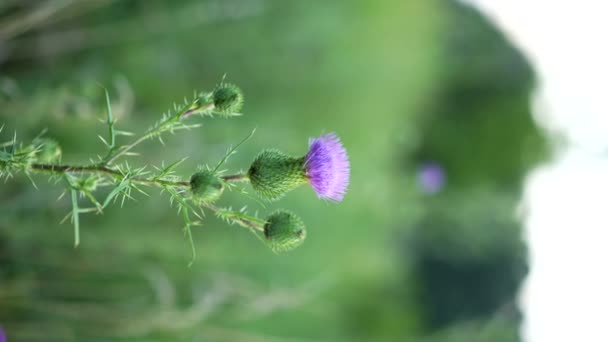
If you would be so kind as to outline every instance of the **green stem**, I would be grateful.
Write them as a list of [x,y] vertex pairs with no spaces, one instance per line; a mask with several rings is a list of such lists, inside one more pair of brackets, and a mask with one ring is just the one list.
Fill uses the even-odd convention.
[[222,179],[227,182],[244,182],[249,181],[249,176],[246,174],[237,174],[233,175],[221,176]]
[[164,132],[170,128],[173,124],[184,118],[192,113],[197,112],[202,112],[212,110],[214,106],[212,102],[204,105],[193,104],[187,108],[169,118],[157,127],[151,129],[142,136],[134,141],[130,144],[123,147],[115,154],[109,157],[107,160],[103,161],[103,165],[109,165],[117,159],[144,141],[152,137],[160,134]]
[[[54,173],[83,173],[104,174],[110,176],[121,178],[125,176],[121,171],[103,166],[94,165],[90,166],[52,165],[54,164],[30,164],[30,169],[38,171],[42,171]],[[178,187],[189,187],[190,183],[187,181],[174,181],[162,179],[139,177],[132,177],[130,180],[137,183],[150,185]]]
[[71,192],[71,197],[73,208],[72,217],[74,224],[74,247],[78,247],[79,243],[80,243],[79,224],[79,210],[77,199],[77,194],[76,190],[72,189]]
[[[68,165],[40,164],[34,164],[30,165],[30,170],[63,174],[66,173],[82,173],[103,174],[114,177],[123,178],[125,175],[119,170],[99,165],[76,166]],[[177,187],[190,187],[190,181],[175,181],[164,179],[140,177],[132,177],[130,180],[137,183],[149,185]],[[238,182],[247,181],[248,179],[247,174],[238,174],[220,177],[227,182]]]
[[[264,232],[264,227],[258,223],[243,217],[235,216],[233,216],[229,218],[229,219],[238,224],[244,227],[248,228],[262,232]],[[208,203],[204,203],[203,206],[211,210],[216,213],[220,212],[221,210],[220,208],[215,206],[215,205]]]

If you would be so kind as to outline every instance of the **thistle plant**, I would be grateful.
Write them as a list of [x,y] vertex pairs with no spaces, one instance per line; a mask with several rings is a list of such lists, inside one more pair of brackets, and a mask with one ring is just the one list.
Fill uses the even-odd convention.
[[176,169],[186,158],[157,166],[134,167],[127,160],[136,154],[134,149],[143,142],[156,138],[162,142],[163,135],[200,127],[200,123],[191,123],[196,116],[204,118],[222,117],[227,118],[239,116],[243,103],[243,92],[236,86],[222,81],[213,91],[200,93],[165,114],[147,130],[138,136],[118,129],[112,111],[109,94],[105,91],[107,134],[99,138],[105,146],[105,153],[91,159],[88,163],[69,165],[61,163],[62,149],[56,141],[40,135],[27,144],[17,141],[16,133],[10,141],[0,144],[0,178],[9,179],[20,172],[29,178],[35,187],[34,176],[45,174],[57,183],[62,182],[66,188],[61,197],[68,195],[72,208],[64,219],[72,221],[74,234],[74,245],[78,246],[80,242],[80,215],[87,213],[102,213],[110,205],[118,201],[122,204],[138,193],[148,195],[144,188],[155,187],[168,195],[171,204],[176,208],[184,223],[184,232],[191,246],[193,261],[196,255],[191,229],[200,224],[208,210],[227,222],[246,228],[277,253],[292,250],[303,242],[306,236],[306,229],[302,220],[290,211],[280,209],[263,218],[247,213],[246,209],[234,210],[229,206],[218,204],[226,189],[236,190],[240,193],[247,194],[243,186],[248,182],[260,198],[267,202],[276,201],[292,190],[303,184],[310,184],[319,198],[341,202],[348,187],[350,166],[345,149],[336,134],[331,133],[310,140],[308,152],[304,156],[293,157],[274,149],[264,150],[256,156],[245,173],[228,174],[221,168],[243,143],[252,137],[254,131],[229,150],[214,167],[206,166],[194,171],[189,178],[182,178],[175,174]]

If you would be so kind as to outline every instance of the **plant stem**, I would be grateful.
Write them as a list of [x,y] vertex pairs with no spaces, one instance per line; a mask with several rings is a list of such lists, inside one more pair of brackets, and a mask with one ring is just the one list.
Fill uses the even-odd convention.
[[[123,178],[126,176],[119,170],[99,165],[76,166],[68,165],[42,164],[30,164],[30,169],[38,171],[57,173],[80,173],[103,174],[114,177]],[[131,177],[130,180],[137,183],[149,185],[179,187],[190,187],[190,181],[177,181],[164,179],[140,177]],[[247,174],[234,174],[236,175],[221,176],[222,179],[227,182],[238,182],[247,181],[248,179]]]
[[74,247],[78,247],[78,246],[80,242],[79,223],[79,209],[77,200],[78,196],[76,190],[72,189],[71,192],[71,197],[73,208],[72,217],[74,224]]
[[[229,218],[229,219],[238,224],[244,227],[252,229],[257,231],[264,232],[264,227],[257,223],[253,221],[243,217],[235,216],[233,216]],[[210,203],[206,203],[202,205],[216,213],[219,213],[223,210]]]
[[142,136],[134,141],[130,144],[123,147],[115,154],[111,156],[102,163],[105,165],[109,165],[121,156],[123,155],[139,144],[148,139],[154,136],[162,133],[167,130],[169,130],[171,126],[180,120],[190,115],[191,113],[211,110],[214,108],[214,104],[212,102],[196,107],[192,107],[196,105],[194,103],[189,107],[177,113],[169,118],[157,127],[151,129]]
[[222,179],[227,182],[244,182],[249,181],[249,178],[247,174],[237,174],[233,175],[221,176]]
[[[126,176],[119,170],[103,166],[94,165],[90,166],[78,166],[64,165],[42,164],[33,164],[29,166],[32,170],[43,171],[54,173],[83,173],[102,174],[122,178]],[[187,181],[174,181],[162,179],[139,177],[132,177],[130,180],[137,183],[150,185],[180,187],[189,187],[190,183]]]

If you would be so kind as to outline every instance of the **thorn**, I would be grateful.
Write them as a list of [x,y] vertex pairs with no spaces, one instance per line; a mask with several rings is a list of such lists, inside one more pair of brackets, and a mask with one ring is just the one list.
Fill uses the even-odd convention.
[[105,146],[109,147],[109,145],[105,139],[100,135],[98,135],[98,138],[102,141]]

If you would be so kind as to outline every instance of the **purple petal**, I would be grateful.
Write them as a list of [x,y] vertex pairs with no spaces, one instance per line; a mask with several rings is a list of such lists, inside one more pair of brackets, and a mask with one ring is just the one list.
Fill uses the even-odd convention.
[[314,190],[320,198],[324,198],[336,201],[342,201],[349,183],[350,173],[350,165],[346,151],[340,140],[335,133],[330,133],[317,138],[311,138],[309,142],[309,150],[305,158],[305,165],[308,178]]
[[6,337],[1,327],[0,328],[0,342],[6,342]]

